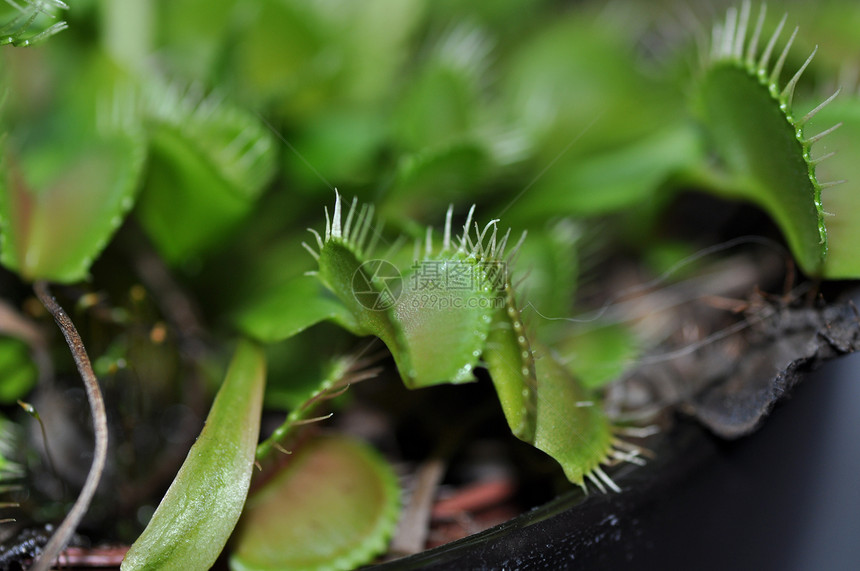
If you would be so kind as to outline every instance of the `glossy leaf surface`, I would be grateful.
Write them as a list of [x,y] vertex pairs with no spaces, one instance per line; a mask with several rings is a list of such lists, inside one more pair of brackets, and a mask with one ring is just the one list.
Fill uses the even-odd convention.
[[262,349],[247,341],[242,341],[237,348],[223,384],[219,390],[203,429],[174,480],[141,536],[137,539],[123,560],[122,569],[126,571],[147,569],[207,570],[214,563],[234,528],[245,503],[253,468],[255,451],[259,434],[259,425],[265,379],[265,362]]
[[505,307],[497,309],[494,314],[486,349],[483,357],[491,376],[505,416],[514,435],[528,442],[532,442],[535,434],[535,424],[537,420],[537,381],[532,351],[517,309],[513,302],[512,295],[509,290]]
[[403,292],[392,310],[394,320],[402,328],[414,375],[405,381],[411,389],[445,382],[458,383],[473,380],[473,369],[487,340],[494,305],[503,300],[495,292],[485,268],[473,257],[454,253],[425,258],[417,262],[404,277]]

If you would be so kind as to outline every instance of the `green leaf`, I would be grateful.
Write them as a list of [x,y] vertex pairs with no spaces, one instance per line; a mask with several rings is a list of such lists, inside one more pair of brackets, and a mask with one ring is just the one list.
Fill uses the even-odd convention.
[[28,145],[18,151],[10,149],[9,143],[2,145],[0,161],[0,215],[2,244],[1,263],[28,280],[44,279],[56,282],[69,283],[85,279],[93,262],[118,227],[133,204],[144,159],[142,139],[133,131],[119,131],[94,135],[64,131],[44,139],[34,146]]
[[397,301],[402,283],[402,276],[397,268],[385,260],[366,258],[366,241],[373,222],[373,209],[366,206],[356,212],[356,201],[352,205],[344,224],[341,214],[341,198],[337,195],[333,214],[330,219],[326,209],[326,227],[324,240],[315,232],[319,252],[312,252],[318,261],[319,269],[316,276],[343,304],[351,313],[357,326],[351,332],[357,335],[374,335],[380,338],[390,350],[404,379],[411,379],[415,374],[402,328],[392,319],[391,308]]
[[411,376],[403,378],[408,388],[418,388],[446,382],[459,383],[472,381],[474,367],[486,342],[491,325],[493,308],[503,304],[503,298],[496,293],[487,270],[475,256],[461,252],[445,253],[416,262],[405,276],[402,294],[392,309],[394,322],[400,324],[410,356],[409,362],[413,368]]
[[543,351],[534,361],[537,380],[537,411],[533,445],[553,457],[562,467],[569,481],[584,486],[586,476],[599,488],[604,484],[610,488],[618,490],[614,483],[602,472],[600,465],[607,463],[612,453],[615,442],[611,426],[598,399],[583,388],[581,384],[560,365],[551,353]]
[[860,163],[857,159],[858,142],[860,138],[860,96],[848,95],[837,99],[816,114],[810,125],[823,131],[839,123],[840,127],[820,143],[821,151],[816,145],[817,159],[835,150],[834,155],[828,157],[817,166],[816,173],[824,183],[846,181],[833,187],[823,189],[821,198],[823,210],[832,215],[824,217],[828,240],[828,250],[822,276],[829,279],[860,279],[860,258],[857,254],[857,246],[860,242]]
[[0,233],[2,240],[1,262],[28,280],[42,279],[68,283],[86,279],[91,266],[134,204],[145,160],[145,143],[135,104],[133,78],[97,51],[75,61],[74,69],[52,69],[41,92],[32,86],[31,66],[19,61],[20,70],[10,69],[8,105],[4,110],[3,127],[8,127],[8,136],[0,142]]
[[504,69],[501,81],[501,106],[500,110],[534,148],[534,168],[536,173],[559,160],[578,160],[595,152],[615,149],[665,128],[667,113],[676,112],[681,99],[674,87],[655,80],[660,75],[647,73],[647,67],[636,53],[635,40],[649,14],[633,2],[615,6],[586,5],[583,9],[560,11],[522,43],[514,43],[511,55],[499,64]]
[[23,445],[22,438],[22,431],[20,426],[10,421],[4,416],[0,414],[0,486],[4,485],[7,481],[21,478],[25,473],[23,467],[16,462],[10,459],[16,456],[16,451],[21,450]]
[[381,206],[381,216],[386,219],[396,219],[411,215],[419,216],[427,212],[438,211],[466,196],[473,196],[480,192],[480,184],[491,171],[492,165],[488,150],[478,142],[470,140],[462,140],[438,146],[425,148],[418,152],[404,155],[399,161],[394,181]]
[[251,212],[256,200],[274,173],[276,149],[270,132],[258,117],[228,103],[216,100],[214,94],[205,99],[190,90],[181,95],[177,87],[161,85],[152,89],[148,103],[150,146],[150,156],[146,179],[136,212],[138,218],[162,255],[171,263],[178,263],[203,252],[220,241],[224,241],[234,227]]
[[339,1],[312,3],[288,0],[281,2],[265,2],[241,13],[247,14],[230,50],[228,66],[234,82],[247,98],[278,106],[283,114],[296,122],[306,121],[327,109],[348,107],[352,104],[378,104],[397,81],[397,74],[409,52],[408,40],[419,23],[424,0],[405,0],[397,2],[386,0],[370,0],[359,3]]
[[[294,147],[301,150],[301,155],[290,152],[284,156],[288,175],[295,189],[302,192],[318,188],[326,193],[330,191],[317,173],[323,173],[326,179],[339,181],[340,184],[353,188],[359,185],[377,184],[379,173],[376,169],[381,150],[386,141],[389,118],[383,109],[343,108],[338,107],[307,122],[300,131],[294,133],[290,139]],[[313,165],[313,169],[308,169],[308,164]]]
[[169,63],[171,72],[177,76],[202,79],[210,77],[223,56],[224,39],[234,32],[237,25],[237,0],[184,0],[180,2],[171,2],[160,4],[156,10],[159,51],[162,56],[158,61]]
[[516,204],[510,215],[519,220],[541,220],[561,214],[579,216],[592,216],[631,207],[653,198],[655,193],[673,174],[700,161],[703,155],[702,141],[699,133],[688,124],[679,123],[664,128],[630,144],[583,159],[561,162],[543,176]]
[[230,568],[236,571],[291,570],[315,571],[352,569],[366,563],[383,551],[396,523],[399,509],[399,490],[394,472],[382,457],[364,443],[341,437],[323,437],[307,442],[293,454],[287,466],[251,495],[235,536],[235,548],[230,560]]
[[[519,297],[524,300],[540,315],[550,317],[568,316],[572,310],[574,294],[579,280],[580,264],[580,254],[578,250],[582,245],[583,226],[567,218],[544,224],[535,229],[529,229],[528,238],[521,245],[512,273],[516,275],[519,282],[517,288]],[[541,335],[549,329],[558,330],[564,322],[556,321],[546,322],[542,320],[540,326]]]
[[618,488],[601,470],[600,465],[608,462],[613,452],[614,438],[611,425],[604,413],[600,401],[563,367],[548,350],[541,348],[536,357],[511,295],[505,308],[496,312],[484,356],[506,418],[514,435],[548,454],[560,464],[568,480],[583,487],[587,476],[598,488]]
[[[449,145],[469,135],[476,126],[476,113],[479,108],[475,70],[482,67],[479,62],[469,66],[449,55],[444,61],[433,61],[424,67],[407,85],[405,92],[398,97],[399,107],[395,112],[396,138],[403,147],[412,151]],[[456,29],[450,42],[463,41]],[[477,45],[480,39],[471,38]],[[479,32],[473,32],[477,37]]]
[[641,351],[640,344],[633,333],[628,327],[618,324],[598,324],[577,328],[562,341],[558,349],[560,354],[564,355],[568,370],[580,380],[585,388],[596,389],[618,379],[635,362]]
[[30,356],[28,345],[22,340],[4,336],[0,338],[0,403],[11,404],[22,398],[35,386],[38,374],[37,369]]
[[[327,240],[319,255],[319,270],[317,274],[320,280],[351,312],[357,326],[352,332],[359,335],[373,334],[382,339],[395,355],[406,356],[401,330],[393,323],[389,312],[391,300],[398,294],[394,288],[401,278],[395,269],[387,268],[383,260],[364,260],[360,251],[355,251],[349,241],[342,241],[337,236]],[[337,209],[334,216],[340,216]],[[392,275],[385,274],[390,270]]]
[[121,567],[124,571],[161,569],[208,570],[218,557],[238,520],[248,492],[258,437],[265,376],[265,361],[262,349],[250,342],[242,341],[238,346],[223,384],[219,390],[202,431],[147,527],[125,556]]
[[[353,314],[359,326],[352,333],[378,336],[391,351],[406,386],[414,389],[441,383],[470,381],[491,323],[491,311],[499,303],[488,268],[498,269],[482,260],[480,254],[465,232],[458,248],[452,250],[450,236],[451,210],[448,215],[442,249],[434,254],[430,239],[423,259],[415,261],[409,269],[402,270],[386,260],[368,258],[363,240],[372,222],[368,209],[359,210],[356,225],[341,222],[341,197],[337,196],[333,218],[327,220],[325,240],[319,239],[319,278]],[[354,202],[345,220],[351,221],[357,216]],[[495,243],[495,228],[491,240]]]
[[[361,367],[367,363],[361,360],[360,356],[337,356],[328,359],[302,380],[301,366],[293,366],[294,375],[289,378],[289,394],[282,393],[280,401],[291,401],[284,404],[291,410],[282,423],[262,442],[257,446],[256,455],[258,461],[263,461],[275,450],[289,440],[293,435],[314,413],[318,407],[343,393],[352,382],[374,376],[376,371],[360,371]],[[265,404],[270,405],[268,399]]]
[[612,456],[614,440],[610,425],[599,405],[571,375],[547,354],[538,368],[517,304],[505,257],[509,232],[499,239],[495,220],[482,229],[472,227],[473,208],[468,214],[462,235],[452,241],[451,232],[452,208],[447,213],[441,249],[435,249],[430,229],[424,243],[424,254],[404,273],[385,259],[362,262],[366,254],[365,239],[370,222],[367,209],[359,210],[357,221],[354,202],[343,224],[338,194],[332,218],[327,216],[325,237],[318,236],[319,252],[312,251],[319,261],[318,278],[351,310],[359,326],[355,332],[378,335],[391,350],[405,385],[413,389],[445,382],[469,381],[479,356],[486,363],[508,424],[515,436],[539,448],[558,460],[570,480],[582,486],[587,476],[599,487],[617,488],[599,467]]
[[750,38],[744,35],[750,24],[749,5],[745,4],[740,13],[730,9],[725,25],[716,28],[712,60],[698,84],[699,109],[712,140],[732,177],[729,183],[713,190],[755,202],[770,214],[781,229],[800,267],[808,273],[820,273],[827,246],[820,200],[821,188],[815,176],[815,164],[809,160],[812,139],[804,138],[802,130],[804,120],[792,116],[792,98],[795,86],[806,64],[783,88],[779,84],[779,78],[791,41],[771,68],[768,49],[774,46],[782,28],[777,29],[760,57],[755,47],[759,44],[763,19],[759,19]]
[[262,342],[269,343],[285,340],[324,320],[332,321],[349,330],[355,330],[358,326],[352,313],[312,276],[299,276],[265,295],[257,297],[236,313],[234,320],[241,331]]
[[506,283],[507,291],[505,306],[495,311],[483,358],[489,371],[505,416],[514,435],[527,442],[533,442],[537,417],[538,382],[536,376],[533,353],[512,294],[510,283]]

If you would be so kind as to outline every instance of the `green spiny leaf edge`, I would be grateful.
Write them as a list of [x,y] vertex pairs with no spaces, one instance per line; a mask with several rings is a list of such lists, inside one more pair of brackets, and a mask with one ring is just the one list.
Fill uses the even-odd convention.
[[[392,352],[406,386],[411,388],[466,381],[482,357],[490,373],[506,418],[514,435],[548,454],[560,463],[570,481],[584,487],[586,478],[601,490],[618,488],[600,467],[623,461],[636,461],[637,452],[615,437],[611,423],[604,413],[599,400],[558,364],[555,357],[546,350],[538,367],[516,303],[512,283],[505,268],[521,245],[515,245],[509,255],[505,255],[510,231],[499,237],[496,219],[481,228],[473,221],[474,207],[469,211],[461,236],[452,239],[451,225],[453,209],[448,209],[441,248],[434,247],[430,228],[424,241],[424,260],[470,261],[479,272],[484,285],[468,291],[493,310],[485,314],[473,308],[460,308],[450,320],[428,318],[421,314],[438,308],[421,309],[412,312],[393,310],[394,306],[370,311],[356,299],[351,278],[359,271],[372,248],[366,245],[372,211],[367,206],[358,211],[354,201],[343,224],[341,199],[337,194],[333,216],[327,214],[324,236],[313,230],[318,249],[304,245],[319,262],[318,277],[355,315],[359,327],[352,333],[373,334],[382,339]],[[364,275],[364,281],[378,294],[383,292],[380,281]],[[415,325],[409,321],[419,322],[418,328],[429,322],[430,335],[414,335]],[[415,261],[421,258],[421,243],[416,243]],[[479,317],[475,322],[467,321],[471,313]],[[486,322],[486,332],[476,329]],[[423,353],[431,358],[414,358]],[[467,329],[475,326],[474,336]],[[354,225],[356,211],[360,213]]]
[[[805,271],[815,274],[820,273],[827,254],[827,237],[824,212],[821,200],[822,183],[818,181],[815,171],[817,161],[811,158],[811,149],[814,143],[833,130],[835,126],[811,137],[803,136],[803,127],[811,117],[834,98],[835,94],[802,118],[793,116],[792,102],[795,88],[802,74],[815,55],[814,51],[784,87],[779,86],[779,77],[796,34],[795,30],[772,67],[769,61],[787,18],[782,19],[763,50],[759,54],[758,47],[766,12],[763,4],[751,36],[747,34],[750,21],[750,2],[744,2],[739,10],[731,8],[724,23],[714,27],[710,54],[702,82],[704,106],[713,105],[714,99],[707,101],[708,97],[721,98],[724,94],[713,88],[715,82],[719,82],[718,74],[732,69],[741,72],[732,78],[747,77],[755,82],[773,104],[773,110],[779,113],[794,140],[792,156],[775,159],[803,167],[793,172],[780,173],[791,178],[795,188],[805,187],[807,206],[796,206],[793,210],[787,201],[792,198],[779,194],[785,190],[776,183],[772,191],[759,188],[752,191],[741,191],[740,195],[759,203],[772,215],[783,230],[794,254]],[[760,122],[747,122],[743,131],[731,133],[734,137],[752,136],[752,130],[761,128]],[[732,120],[725,114],[718,113],[710,117],[712,130],[723,128],[718,123]],[[774,133],[774,138],[768,142],[778,144],[782,135]],[[742,87],[737,81],[729,83],[735,91]],[[753,164],[750,169],[768,167]],[[726,141],[727,147],[738,141]],[[813,244],[811,238],[814,233],[817,238]],[[805,180],[799,179],[801,169]]]

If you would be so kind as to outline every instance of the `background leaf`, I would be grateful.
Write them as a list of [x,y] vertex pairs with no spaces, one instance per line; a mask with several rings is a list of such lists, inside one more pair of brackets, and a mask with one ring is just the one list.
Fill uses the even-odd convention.
[[38,148],[24,148],[20,159],[4,145],[0,176],[0,220],[2,224],[2,264],[30,280],[42,279],[64,283],[69,283],[85,279],[93,262],[116,230],[133,204],[144,159],[142,139],[131,133],[121,133],[88,139],[74,139],[67,133],[46,141]]
[[215,93],[204,99],[189,89],[183,94],[178,86],[151,87],[148,128],[150,140],[150,156],[146,179],[136,212],[137,217],[162,255],[171,263],[177,263],[204,252],[214,244],[227,238],[240,220],[251,212],[256,199],[274,174],[275,148],[272,136],[259,118],[229,103],[217,100]]
[[258,297],[238,312],[235,318],[238,326],[244,333],[261,341],[269,343],[285,340],[311,326],[324,320],[331,320],[349,330],[358,328],[354,316],[329,292],[312,276],[299,276],[273,291],[269,295]]
[[24,341],[11,337],[0,336],[0,401],[4,404],[13,404],[19,399],[24,398],[35,385],[38,375],[38,371],[30,355],[29,347]]

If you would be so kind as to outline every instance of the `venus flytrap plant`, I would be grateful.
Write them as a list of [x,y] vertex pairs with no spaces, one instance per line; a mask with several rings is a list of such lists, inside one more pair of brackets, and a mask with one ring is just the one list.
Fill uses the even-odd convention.
[[168,263],[176,264],[207,251],[224,238],[248,214],[274,174],[275,150],[271,134],[259,118],[232,103],[215,90],[204,96],[199,85],[184,85],[180,82],[151,81],[144,89],[141,104],[149,145],[147,176],[135,215]]
[[312,417],[319,406],[343,394],[353,385],[361,381],[374,377],[380,372],[379,368],[369,366],[372,359],[358,355],[333,358],[324,369],[318,384],[311,389],[298,406],[292,409],[281,424],[262,442],[257,446],[256,455],[258,463],[267,460],[273,451],[290,452],[283,447],[283,443],[294,435],[299,427],[329,418],[331,414],[316,417]]
[[750,2],[744,2],[739,10],[730,9],[725,22],[714,27],[710,54],[698,86],[698,107],[712,140],[731,176],[729,183],[716,185],[714,191],[751,200],[765,209],[781,228],[798,263],[805,272],[815,275],[835,271],[832,266],[824,266],[828,248],[825,213],[822,207],[822,191],[837,181],[820,182],[816,175],[816,166],[829,155],[812,158],[812,146],[838,127],[837,123],[810,137],[804,133],[804,127],[821,109],[835,98],[834,94],[802,117],[795,117],[793,105],[794,92],[802,74],[812,61],[815,51],[783,86],[780,77],[798,29],[793,32],[773,64],[772,60],[787,17],[783,17],[762,49],[763,33],[766,12],[763,4],[756,21],[752,24]]
[[[88,279],[91,266],[135,204],[148,143],[157,140],[158,133],[144,132],[137,91],[124,73],[97,56],[72,85],[62,84],[57,99],[67,102],[63,112],[38,119],[38,129],[32,124],[17,124],[2,142],[0,181],[0,260],[9,269],[34,282],[38,298],[54,316],[68,342],[85,385],[93,412],[96,439],[92,467],[76,502],[32,568],[47,569],[67,543],[92,500],[107,459],[107,428],[101,391],[81,339],[70,319],[49,294],[46,281],[73,283]],[[208,154],[197,149],[181,154],[181,143],[173,143],[172,167],[194,186],[203,177],[205,187],[227,188],[221,195],[240,189],[250,195],[226,199],[242,203],[238,215],[244,213],[270,175],[268,134],[239,111],[228,112],[220,105],[198,106],[179,119],[175,117],[185,108],[165,110],[166,103],[159,108],[163,124],[173,119],[207,143]],[[245,480],[229,478],[239,491],[213,486],[227,494],[209,508],[224,516],[224,506],[232,500],[235,517],[219,518],[198,503],[189,510],[181,501],[167,500],[170,512],[196,529],[205,521],[201,542],[192,549],[193,555],[181,555],[171,564],[207,568],[222,549],[241,509],[251,472]],[[210,485],[219,474],[204,464],[216,455],[215,465],[224,470],[242,459],[226,458],[240,449],[225,441],[229,449],[220,455],[208,449],[197,454],[206,458],[194,461],[184,477],[177,480],[176,488],[194,489]],[[215,415],[210,432],[234,426],[250,436],[252,458],[257,441],[252,421],[259,422],[259,408],[262,397],[262,377],[257,375],[255,396],[243,410],[250,418],[234,424]],[[200,247],[200,239],[178,244],[170,253],[187,255]],[[196,225],[207,231],[224,228],[223,217],[209,209],[207,221],[219,218],[217,226]],[[151,562],[159,553],[147,548],[140,558]],[[162,547],[176,554],[179,548],[164,540]],[[93,89],[83,79],[91,80],[102,89]],[[207,553],[213,558],[207,563],[200,563]]]
[[24,7],[11,0],[6,0],[6,6],[1,10],[5,12],[0,18],[0,45],[11,45],[17,47],[25,47],[37,44],[66,29],[69,25],[64,21],[58,21],[55,12],[59,10],[68,10],[68,5],[60,0],[24,0]]
[[[835,181],[844,180],[844,184],[823,190],[821,199],[823,211],[832,215],[825,218],[829,246],[822,274],[829,279],[856,279],[860,272],[860,258],[856,253],[856,246],[860,241],[860,225],[857,218],[860,211],[858,182],[860,178],[860,165],[851,151],[860,137],[860,94],[846,85],[843,93],[827,107],[819,110],[810,124],[823,129],[838,123],[841,127],[827,138],[816,169],[822,178]],[[826,156],[826,161],[820,162]]]
[[73,283],[87,278],[92,264],[109,242],[135,203],[145,162],[145,140],[133,107],[126,76],[109,62],[98,60],[80,72],[85,79],[101,81],[103,90],[91,90],[80,84],[65,84],[59,87],[57,97],[68,102],[64,112],[42,117],[25,125],[15,125],[0,143],[0,263],[29,280],[47,280],[60,283]]
[[[447,212],[441,245],[435,247],[430,228],[423,243],[417,243],[415,261],[404,267],[403,256],[391,254],[381,259],[373,259],[373,249],[366,244],[373,224],[371,208],[353,203],[344,215],[342,201],[338,193],[331,216],[326,208],[326,226],[323,234],[312,230],[317,247],[306,246],[320,266],[314,274],[352,316],[352,322],[333,316],[324,307],[322,292],[306,290],[316,295],[298,304],[321,308],[314,320],[332,319],[356,334],[378,336],[392,353],[404,383],[411,388],[470,381],[475,366],[487,365],[504,413],[514,435],[548,453],[560,463],[571,481],[583,486],[587,477],[599,487],[617,488],[599,467],[619,454],[610,424],[591,394],[563,369],[548,351],[542,351],[538,365],[515,299],[514,287],[507,269],[519,244],[506,256],[509,231],[500,237],[495,219],[482,228],[473,222],[474,206],[469,212],[461,234],[452,237],[453,209]],[[252,329],[268,331],[261,313],[252,306],[239,321],[254,324]],[[279,320],[278,314],[268,314],[268,320]]]
[[302,445],[290,458],[287,466],[268,480],[250,496],[234,538],[234,548],[229,567],[236,571],[273,571],[286,569],[345,570],[364,565],[383,552],[399,516],[400,490],[395,472],[380,454],[366,443],[342,436],[317,436]]
[[[414,0],[392,7],[384,0],[357,8],[330,2],[308,7],[298,2],[269,3],[258,10],[240,11],[232,0],[205,3],[213,18],[200,17],[201,2],[174,2],[159,9],[160,65],[220,87],[210,92],[180,77],[169,84],[142,64],[132,79],[109,64],[69,75],[45,107],[31,90],[14,102],[0,151],[0,261],[27,281],[73,283],[89,279],[90,268],[131,210],[162,258],[206,304],[236,283],[256,293],[257,276],[285,285],[250,300],[230,317],[244,334],[272,347],[325,320],[356,336],[376,336],[388,347],[404,385],[412,389],[473,381],[475,368],[487,369],[511,433],[553,457],[573,484],[618,490],[603,466],[637,460],[638,450],[620,441],[596,391],[642,354],[631,333],[616,323],[587,341],[565,324],[578,282],[579,233],[595,233],[587,217],[656,216],[686,182],[724,196],[754,201],[774,218],[804,272],[823,278],[857,278],[858,207],[851,185],[828,189],[836,180],[856,178],[857,97],[832,96],[820,104],[799,104],[801,73],[815,64],[811,56],[787,82],[782,79],[794,37],[779,47],[783,24],[771,35],[765,34],[766,16],[744,3],[717,26],[693,95],[701,126],[676,111],[681,89],[644,68],[629,37],[641,31],[620,18],[628,10],[569,10],[545,31],[524,40],[493,29],[492,17],[436,31],[442,8]],[[262,476],[237,529],[231,565],[236,569],[343,568],[362,565],[382,550],[396,518],[398,489],[389,465],[365,446],[339,437],[293,439],[299,427],[322,418],[316,409],[371,371],[342,358],[296,390],[298,405],[272,399],[265,406],[287,413],[283,424],[258,445],[264,359],[258,346],[242,341],[201,436],[149,525],[130,552],[123,568],[207,568],[222,550],[244,506],[254,459],[269,468],[286,448],[296,454],[285,468]],[[279,167],[270,125],[278,125],[329,179],[359,181],[359,194],[374,192],[382,219],[415,231],[403,215],[431,212],[447,202],[487,202],[488,211],[530,231],[525,265],[512,262],[521,244],[494,221],[478,226],[470,209],[461,232],[454,232],[454,208],[448,210],[441,232],[420,228],[414,254],[399,242],[384,248],[373,207],[336,198],[323,230],[305,245],[318,267],[307,275],[294,234],[276,239],[295,243],[272,266],[247,275],[233,266],[239,256],[260,264],[258,226],[285,226],[307,214],[318,185],[284,164],[279,182],[290,193],[268,212],[252,211]],[[0,43],[26,46],[63,28],[46,24],[42,9],[63,7],[61,1],[30,1],[0,24]],[[5,70],[0,98],[15,99],[18,85],[37,85],[26,62]],[[199,278],[192,271],[221,249],[224,280]],[[415,36],[448,38],[413,61],[407,58]],[[590,362],[567,363],[606,338],[615,344]],[[227,101],[231,90],[267,109],[266,118]],[[542,274],[533,292],[516,279],[531,263]],[[525,320],[523,308],[561,317],[550,326]],[[645,222],[628,232],[649,249]],[[134,44],[137,64],[149,58],[148,45]],[[302,344],[301,358],[327,359]],[[707,164],[708,150],[716,150],[720,165]],[[123,49],[121,33],[108,41]],[[325,530],[308,540],[306,529]],[[545,230],[559,223],[558,236]]]
[[[341,435],[331,434],[321,437],[313,433],[297,435],[302,428],[327,420],[334,413],[322,414],[317,409],[348,391],[352,385],[377,375],[380,368],[371,366],[375,359],[364,355],[366,349],[354,355],[335,357],[321,370],[317,384],[306,391],[279,426],[256,449],[257,466],[261,467],[232,540],[231,568],[245,570],[301,569],[349,569],[365,563],[383,552],[399,518],[400,490],[396,475],[387,461],[367,443]],[[294,298],[293,302],[300,306],[301,298]],[[205,471],[195,477],[206,478]]]
[[[45,120],[35,144],[22,145],[21,157],[8,137],[0,141],[0,262],[26,280],[33,282],[35,295],[53,317],[65,338],[83,382],[92,413],[95,444],[92,463],[79,495],[63,522],[59,525],[31,569],[38,571],[48,569],[68,542],[87,510],[96,490],[107,460],[108,434],[106,412],[100,387],[81,337],[70,318],[50,293],[48,281],[70,283],[85,279],[95,258],[104,248],[133,204],[143,163],[143,146],[134,124],[122,120],[105,122],[71,133],[63,124],[64,117],[60,115]],[[92,118],[93,111],[87,108],[82,114]],[[115,117],[122,117],[124,109],[116,109]]]

